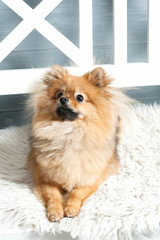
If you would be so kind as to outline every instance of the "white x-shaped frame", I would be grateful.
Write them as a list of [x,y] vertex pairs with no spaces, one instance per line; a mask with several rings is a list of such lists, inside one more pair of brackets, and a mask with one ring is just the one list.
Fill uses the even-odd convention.
[[0,62],[11,52],[17,47],[20,42],[24,40],[27,35],[34,29],[35,29],[46,38],[79,66],[92,65],[93,58],[92,35],[92,0],[79,0],[79,21],[80,43],[80,49],[76,46],[62,34],[53,26],[44,19],[62,0],[43,0],[37,7],[33,9],[29,6],[22,0],[2,0],[5,4],[15,12],[23,19],[21,23],[0,43]]

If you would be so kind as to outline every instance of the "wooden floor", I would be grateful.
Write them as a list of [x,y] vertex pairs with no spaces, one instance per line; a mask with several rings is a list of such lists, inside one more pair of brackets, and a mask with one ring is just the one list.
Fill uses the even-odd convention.
[[[20,126],[29,123],[29,119],[25,116],[24,107],[25,102],[28,96],[27,94],[23,94],[18,95],[4,95],[0,96],[0,128],[4,128],[12,126]],[[160,85],[156,85],[158,86],[147,86],[134,88],[126,89],[125,90],[128,95],[142,103],[147,104],[153,104],[155,103],[160,104]]]

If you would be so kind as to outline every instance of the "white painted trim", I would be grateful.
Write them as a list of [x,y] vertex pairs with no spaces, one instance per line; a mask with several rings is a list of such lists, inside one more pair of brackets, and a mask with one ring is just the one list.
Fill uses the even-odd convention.
[[[137,64],[125,64],[120,66],[110,65],[100,65],[116,80],[113,82],[113,86],[118,87],[126,87],[141,86],[160,85],[160,74],[157,68],[154,64],[142,63]],[[32,91],[32,86],[34,82],[39,80],[47,69],[34,69],[14,70],[0,71],[0,95],[9,94],[16,94],[27,93]],[[89,70],[92,70],[95,66],[86,67],[81,68],[77,67],[68,67],[70,72],[75,75],[79,75],[83,74]]]
[[[159,68],[159,64],[160,60],[159,61],[160,55],[160,30],[159,26],[160,20],[160,0],[149,0],[149,21],[148,38],[148,62],[150,63],[157,64],[158,69]],[[159,82],[160,84],[160,81]]]
[[23,20],[6,38],[0,43],[0,62],[4,60],[7,55],[15,48],[16,48],[19,43],[33,30],[33,27],[29,25],[27,25],[25,20]]
[[[101,65],[113,78],[117,79],[113,82],[113,86],[120,87],[146,86],[153,85],[160,85],[159,57],[160,55],[160,31],[156,25],[158,21],[160,22],[160,0],[149,0],[149,42],[148,46],[149,54],[149,63],[141,63],[127,64],[127,0],[114,0],[114,5],[113,9],[114,13],[114,42],[115,46],[114,57],[114,65]],[[50,10],[49,6],[43,11],[46,3],[53,4],[52,9],[62,0],[44,0],[33,10],[37,12],[37,19],[33,11],[28,5],[23,5],[22,0],[15,0],[13,5],[13,0],[2,0],[2,1],[10,4],[15,7],[17,3],[21,3],[24,8],[22,13],[20,9],[21,4],[16,10],[23,15],[25,19],[17,26],[18,30],[25,27],[24,21],[26,20],[28,14],[35,19],[34,25],[37,30],[66,54],[66,55],[71,57],[75,62],[82,67],[68,67],[72,74],[81,75],[97,66],[92,66],[93,54],[93,44],[92,21],[92,0],[79,0],[80,34],[80,49],[78,48],[60,33],[43,18]],[[23,69],[21,70],[6,70],[0,71],[0,95],[7,94],[14,94],[27,93],[31,91],[34,82],[41,78],[46,69]],[[22,39],[22,36],[17,34],[16,29],[10,34],[14,34],[14,38]],[[29,32],[33,26],[28,24],[23,34]],[[89,19],[87,24],[86,18]],[[2,40],[1,44],[3,44]]]
[[0,62],[13,50],[14,50],[21,41],[37,26],[41,25],[41,21],[42,23],[44,19],[62,0],[54,0],[56,1],[50,0],[44,0],[34,9],[33,9],[27,4],[24,1],[20,0],[10,1],[12,0],[2,0],[5,4],[15,12],[21,17],[24,19],[0,44]]
[[84,60],[83,54],[79,48],[77,47],[69,40],[54,27],[45,20],[39,25],[38,25],[36,29],[53,44],[59,49],[67,56],[80,66],[82,66],[84,63],[83,58]]
[[43,0],[34,10],[30,7],[24,2],[21,0],[15,0],[14,4],[13,1],[9,0],[1,0],[9,7],[24,19],[0,44],[0,61],[2,61],[28,34],[34,29],[38,30],[42,35],[46,38],[79,66],[92,65],[93,60],[92,27],[92,0],[83,1],[85,0],[79,0],[80,11],[80,49],[77,47],[68,39],[62,34],[53,26],[47,22],[44,18],[63,0]]
[[21,0],[17,0],[13,1],[9,0],[2,0],[2,2],[3,2],[11,9],[24,19],[30,20],[32,23],[33,24],[35,23],[37,18],[40,19],[44,18],[55,8],[63,1],[61,0],[44,0],[38,4],[36,8],[32,9],[28,4]]
[[117,65],[122,65],[127,63],[127,0],[113,0],[113,20],[114,38],[114,64]]

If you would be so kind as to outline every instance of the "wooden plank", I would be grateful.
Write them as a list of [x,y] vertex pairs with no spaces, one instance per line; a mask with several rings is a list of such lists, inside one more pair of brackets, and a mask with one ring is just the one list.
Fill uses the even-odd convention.
[[[59,64],[65,66],[69,66],[73,64],[71,60],[66,56],[60,50],[56,48],[52,49],[45,49],[33,51],[14,51],[8,56],[4,59],[0,65],[0,70],[21,69],[35,68],[39,67],[43,68],[44,67],[48,67],[54,64]],[[113,62],[113,46],[109,45],[103,46],[93,46],[94,62],[94,63],[99,64],[112,64]]]
[[115,65],[119,66],[123,65],[127,63],[127,0],[114,0],[113,3],[113,8],[114,26],[114,63]]
[[113,45],[113,1],[111,0],[103,0],[99,1],[95,0],[92,0],[93,4],[93,45],[99,45],[97,46],[106,45]]
[[34,8],[39,4],[40,4],[42,0],[35,0],[37,1],[29,0],[22,0],[25,2],[32,8]]
[[28,123],[29,123],[29,119],[28,121],[24,116],[24,112],[22,111],[17,111],[13,112],[7,112],[1,113],[0,111],[0,128],[6,128],[12,126],[17,126],[24,125]]
[[7,10],[9,9],[1,0],[0,3],[0,11]]
[[127,53],[128,57],[127,55],[127,62],[130,63],[134,63],[147,62],[147,43],[139,43],[135,44],[128,44]]
[[127,63],[143,62],[147,62],[147,50],[148,30],[148,0],[140,0],[142,1],[136,0],[128,0],[127,3],[127,42],[128,46],[127,51]]
[[12,11],[7,9],[8,10],[3,10],[3,12],[0,8],[1,12],[0,10],[0,41],[1,41],[16,27],[22,20],[19,16]]
[[126,89],[126,94],[131,97],[142,103],[148,104],[152,104],[155,103],[160,104],[160,85],[154,86],[145,86]]
[[92,0],[86,0],[88,1],[80,0],[79,1],[79,26],[80,38],[79,43],[82,56],[83,65],[87,66],[88,65],[93,65],[93,34],[92,11]]
[[148,29],[148,0],[128,0],[127,3],[127,42],[128,44],[143,43],[147,43]]
[[[58,64],[66,66],[68,66],[71,64],[71,60],[60,51],[57,48],[53,50],[42,49],[44,50],[34,51],[26,51],[22,52],[20,51],[13,52],[8,56],[4,59],[2,63],[0,63],[0,70],[20,69],[40,68],[48,67],[54,64]],[[22,80],[23,81],[25,81],[25,76],[23,75],[20,80],[23,86]],[[16,83],[16,78],[18,79],[19,74],[17,72],[17,78],[15,75],[14,80]],[[1,72],[0,75],[2,74],[3,75],[5,73]],[[6,77],[4,76],[5,80],[7,78],[7,74]],[[5,82],[4,85],[5,87]]]
[[27,99],[28,95],[29,94],[15,94],[13,95],[1,95],[0,98],[0,112],[17,111],[23,111],[24,109],[25,103]]

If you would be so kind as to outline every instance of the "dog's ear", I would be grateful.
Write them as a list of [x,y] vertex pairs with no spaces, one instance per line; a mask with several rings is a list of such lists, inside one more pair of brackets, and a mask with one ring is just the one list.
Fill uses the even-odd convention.
[[44,75],[43,80],[44,83],[49,86],[53,83],[53,81],[60,79],[66,75],[69,72],[62,67],[63,66],[57,65],[53,65],[48,72]]
[[110,84],[112,80],[108,74],[107,76],[107,74],[104,70],[103,68],[99,67],[96,68],[90,72],[88,72],[85,76],[88,78],[89,82],[93,84],[94,86],[99,87],[105,87]]

